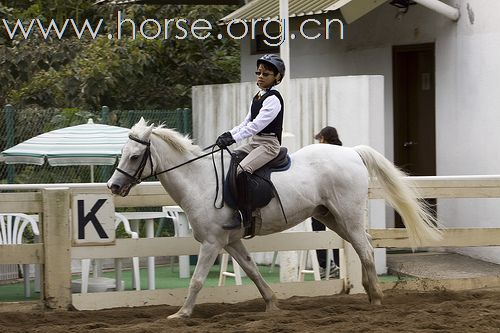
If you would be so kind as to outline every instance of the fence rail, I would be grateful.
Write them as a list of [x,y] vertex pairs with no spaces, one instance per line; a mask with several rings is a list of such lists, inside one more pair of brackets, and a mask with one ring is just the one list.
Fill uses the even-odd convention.
[[[43,291],[42,296],[47,306],[53,308],[66,308],[71,305],[78,309],[96,309],[120,306],[132,306],[166,304],[181,304],[188,291],[184,289],[114,292],[111,298],[108,293],[70,294],[70,259],[95,258],[123,258],[137,256],[171,256],[197,254],[199,244],[191,237],[140,239],[118,239],[115,246],[107,246],[105,252],[102,246],[72,247],[69,238],[69,204],[71,195],[83,193],[108,193],[105,184],[66,184],[40,185],[1,185],[0,191],[20,191],[15,193],[0,193],[0,212],[21,212],[42,213],[43,242],[36,244],[9,246],[0,246],[0,263],[41,263],[44,267]],[[280,297],[290,297],[294,295],[314,296],[336,293],[349,288],[353,292],[362,292],[359,260],[350,246],[330,230],[316,233],[282,233],[259,237],[245,241],[251,252],[280,251],[326,248],[342,248],[345,253],[340,280],[276,284],[272,285]],[[500,176],[409,177],[413,184],[425,197],[456,198],[500,198]],[[424,247],[500,246],[500,228],[455,228],[443,230],[444,240],[438,243],[424,243]],[[158,182],[142,184],[133,189],[127,198],[115,197],[115,207],[141,207],[173,204],[173,201]],[[257,289],[251,286],[205,288],[200,296],[199,302],[235,302],[258,297]],[[371,229],[373,247],[410,247],[405,229]],[[382,196],[378,185],[374,182],[370,185],[369,196],[372,200]]]

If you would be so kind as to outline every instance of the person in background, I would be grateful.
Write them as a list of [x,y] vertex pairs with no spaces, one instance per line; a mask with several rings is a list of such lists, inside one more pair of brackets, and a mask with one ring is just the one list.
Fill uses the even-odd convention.
[[[325,126],[319,133],[315,135],[315,139],[322,143],[337,145],[342,146],[342,143],[337,132],[336,128],[329,126]],[[340,273],[339,266],[339,250],[334,248],[333,253],[333,261],[330,267],[329,278],[338,278]],[[316,250],[317,254],[318,261],[320,268],[320,274],[322,279],[326,278],[327,254],[327,250]],[[326,230],[326,226],[316,219],[312,218],[312,227],[313,231],[321,231]]]

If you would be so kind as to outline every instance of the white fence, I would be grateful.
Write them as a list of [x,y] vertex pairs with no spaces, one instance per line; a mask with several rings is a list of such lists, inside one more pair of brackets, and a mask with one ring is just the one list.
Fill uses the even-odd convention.
[[[140,239],[118,239],[114,246],[97,246],[73,247],[70,237],[70,197],[75,194],[90,193],[109,193],[103,184],[88,184],[72,187],[38,185],[41,191],[28,191],[26,186],[0,186],[0,190],[17,189],[18,193],[0,193],[0,212],[21,212],[41,215],[42,233],[42,243],[23,245],[0,245],[0,263],[43,263],[42,286],[42,299],[48,308],[67,308],[71,305],[78,309],[95,309],[115,307],[165,304],[180,305],[187,294],[187,289],[171,289],[113,292],[113,298],[109,293],[71,294],[70,285],[71,280],[70,259],[97,258],[122,258],[156,256],[172,256],[197,254],[199,245],[192,237],[183,237]],[[333,280],[275,284],[271,285],[280,297],[329,295],[348,289],[352,292],[362,292],[359,260],[350,246],[330,231],[283,233],[254,238],[245,242],[251,252],[300,250],[322,248],[344,248],[345,255],[340,279]],[[500,198],[500,176],[477,176],[473,177],[412,177],[423,196],[442,198]],[[500,228],[463,228],[445,230],[443,242],[422,244],[429,247],[500,246]],[[115,207],[137,207],[170,205],[175,203],[158,183],[138,185],[127,198],[115,197]],[[254,285],[204,288],[200,294],[198,302],[236,302],[260,297]],[[370,229],[374,247],[409,247],[409,242],[404,229]],[[371,199],[380,198],[380,188],[372,183],[369,193]]]

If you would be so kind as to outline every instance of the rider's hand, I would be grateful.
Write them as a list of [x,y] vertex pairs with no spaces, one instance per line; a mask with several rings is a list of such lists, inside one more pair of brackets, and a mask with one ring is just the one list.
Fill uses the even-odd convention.
[[235,143],[235,141],[232,136],[230,132],[225,132],[217,138],[216,143],[216,144],[219,148],[224,149],[229,146]]

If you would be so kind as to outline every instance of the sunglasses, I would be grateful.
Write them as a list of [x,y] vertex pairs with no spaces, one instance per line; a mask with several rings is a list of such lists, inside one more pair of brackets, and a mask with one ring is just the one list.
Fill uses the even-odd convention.
[[271,75],[274,75],[274,73],[261,72],[257,71],[255,73],[256,76],[261,76],[261,75],[266,78],[267,77]]

